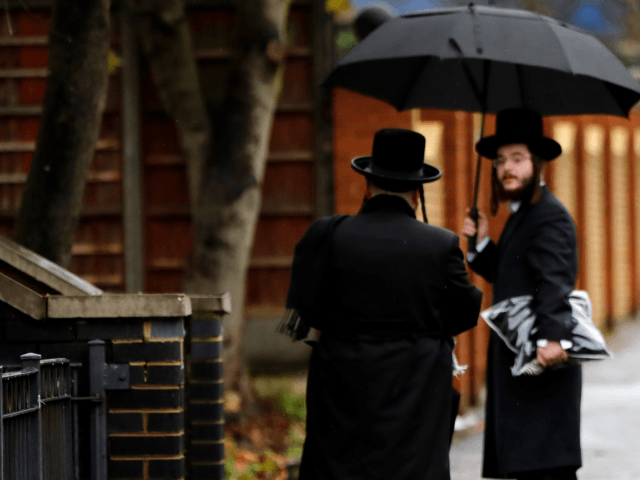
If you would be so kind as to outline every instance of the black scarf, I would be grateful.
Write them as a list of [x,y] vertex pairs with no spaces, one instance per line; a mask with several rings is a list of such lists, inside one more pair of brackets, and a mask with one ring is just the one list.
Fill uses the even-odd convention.
[[290,336],[294,341],[306,338],[310,328],[308,316],[313,312],[325,269],[329,262],[333,232],[340,221],[344,220],[349,215],[335,215],[322,218],[315,222],[296,245],[286,305],[286,312],[278,328],[279,332]]

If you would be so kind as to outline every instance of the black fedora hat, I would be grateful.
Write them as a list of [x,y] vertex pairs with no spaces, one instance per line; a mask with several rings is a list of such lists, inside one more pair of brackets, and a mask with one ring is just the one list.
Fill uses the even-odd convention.
[[372,155],[359,157],[352,160],[351,165],[355,171],[373,180],[384,180],[386,185],[397,185],[399,190],[414,185],[436,181],[441,177],[442,173],[439,169],[424,162],[426,140],[424,136],[414,131],[402,129],[386,128],[376,132],[373,143]]
[[495,135],[482,138],[476,145],[476,152],[489,159],[496,159],[498,148],[504,145],[519,143],[526,144],[531,152],[544,160],[552,160],[561,155],[562,149],[559,143],[552,139],[544,136],[542,118],[537,112],[523,108],[515,108],[502,111],[497,114]]

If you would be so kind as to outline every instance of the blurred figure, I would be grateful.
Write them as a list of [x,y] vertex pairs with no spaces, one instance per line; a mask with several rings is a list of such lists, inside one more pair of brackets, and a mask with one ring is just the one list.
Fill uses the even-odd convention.
[[[535,112],[525,109],[513,109],[498,113],[496,135],[481,139],[476,146],[477,152],[493,161],[491,211],[495,216],[500,202],[508,202],[511,215],[497,244],[489,238],[487,217],[481,212],[477,227],[471,217],[465,220],[463,234],[470,237],[478,235],[477,252],[469,252],[467,259],[472,269],[493,285],[493,304],[516,296],[533,295],[532,309],[536,316],[537,359],[545,367],[557,366],[568,359],[564,349],[571,347],[572,312],[567,295],[575,288],[578,264],[576,231],[571,216],[555,196],[551,194],[542,181],[545,163],[561,155],[561,146],[552,139],[543,136],[542,118]],[[558,369],[547,370],[538,376],[512,376],[510,366],[514,363],[515,355],[492,330],[488,355],[486,417],[483,474],[484,478],[515,478],[519,480],[576,480],[576,471],[581,465],[580,428],[580,406],[582,382],[582,371],[579,365]]]
[[481,303],[482,292],[469,284],[458,236],[447,230],[419,222],[415,214],[423,184],[437,180],[441,174],[438,169],[424,162],[425,138],[416,132],[398,129],[382,129],[375,134],[372,155],[353,159],[352,168],[366,177],[367,199],[358,215],[326,217],[313,224],[296,247],[287,306],[290,310],[284,328],[295,338],[303,338],[311,325],[322,332],[310,358],[307,397],[307,433],[300,470],[300,480],[342,480],[346,479],[387,480],[449,480],[449,450],[459,396],[452,386],[453,336],[476,326]]

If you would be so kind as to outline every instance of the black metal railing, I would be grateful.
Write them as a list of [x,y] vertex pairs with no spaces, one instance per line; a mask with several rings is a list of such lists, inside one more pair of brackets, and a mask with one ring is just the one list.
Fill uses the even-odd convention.
[[[41,355],[30,353],[21,356],[21,365],[12,368],[6,373],[0,365],[0,480],[79,480],[81,476],[96,480],[107,480],[106,457],[107,442],[106,421],[106,390],[128,388],[128,365],[107,365],[105,361],[105,343],[99,339],[89,342],[88,396],[79,396],[78,379],[82,364],[72,364],[66,359],[53,359],[41,360]],[[80,475],[80,450],[85,447],[80,445],[79,402],[86,405],[89,435],[89,461],[86,475]]]

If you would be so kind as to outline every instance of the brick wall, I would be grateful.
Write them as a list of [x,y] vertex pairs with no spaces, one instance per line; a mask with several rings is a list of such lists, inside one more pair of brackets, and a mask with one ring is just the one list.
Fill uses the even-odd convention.
[[[184,427],[185,393],[185,368],[183,358],[184,322],[182,318],[164,318],[134,322],[136,334],[112,338],[112,363],[128,363],[130,367],[130,389],[108,392],[109,478],[180,479],[185,478],[185,431]],[[109,325],[105,325],[103,335],[108,335]]]
[[[185,479],[185,374],[184,357],[185,317],[57,319],[34,320],[3,303],[0,306],[0,364],[9,365],[18,363],[19,355],[28,352],[40,353],[43,358],[65,358],[82,364],[79,396],[87,396],[88,340],[101,339],[106,342],[106,364],[128,364],[130,369],[130,387],[125,390],[107,391],[108,465],[109,479]],[[83,426],[87,419],[80,419],[80,446],[81,472],[88,472],[87,430]],[[90,410],[87,402],[81,402],[80,415],[85,416]]]
[[193,313],[189,319],[186,360],[187,366],[187,434],[189,439],[187,451],[188,477],[193,480],[218,479],[224,478],[224,452],[223,387],[222,340],[222,315],[230,310],[230,299],[226,295],[220,303],[211,303],[210,299],[199,297],[191,297]]

